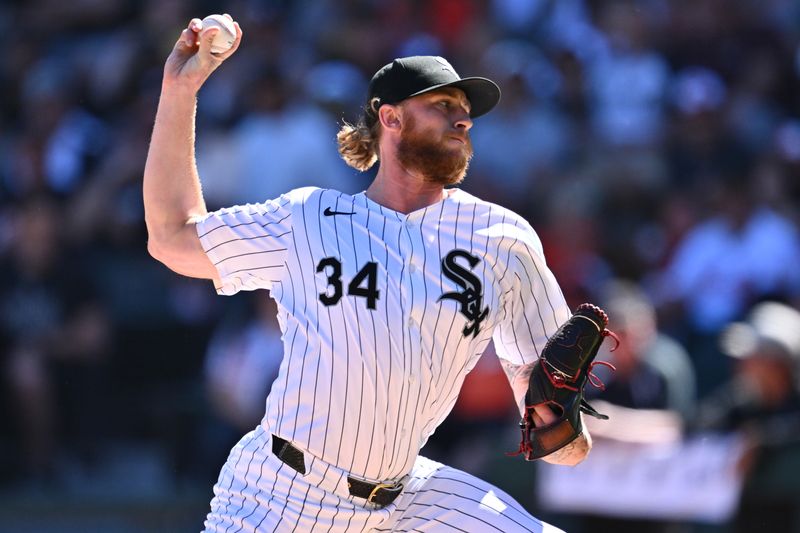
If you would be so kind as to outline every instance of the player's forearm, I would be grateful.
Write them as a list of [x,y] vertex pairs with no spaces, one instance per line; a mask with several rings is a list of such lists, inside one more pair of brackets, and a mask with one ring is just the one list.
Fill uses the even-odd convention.
[[592,439],[584,424],[583,432],[574,440],[560,449],[542,458],[543,461],[553,464],[571,466],[577,465],[587,457],[592,447]]
[[500,363],[505,373],[513,392],[514,398],[521,415],[525,417],[525,397],[528,387],[531,372],[535,363],[519,365],[515,365],[504,359],[500,359]]
[[179,233],[191,218],[207,212],[196,167],[194,150],[195,134],[196,91],[191,88],[178,85],[165,86],[161,95],[144,172],[143,192],[146,222],[150,240],[155,242],[168,241]]

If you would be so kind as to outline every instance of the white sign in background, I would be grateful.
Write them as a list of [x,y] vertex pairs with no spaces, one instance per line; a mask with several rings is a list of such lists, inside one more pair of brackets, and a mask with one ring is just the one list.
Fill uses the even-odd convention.
[[709,434],[682,441],[658,444],[621,442],[607,439],[596,439],[588,459],[573,468],[540,463],[537,478],[537,491],[541,505],[546,509],[559,512],[582,512],[607,516],[684,520],[723,524],[736,510],[743,481],[736,467],[744,450],[743,441],[738,436]]

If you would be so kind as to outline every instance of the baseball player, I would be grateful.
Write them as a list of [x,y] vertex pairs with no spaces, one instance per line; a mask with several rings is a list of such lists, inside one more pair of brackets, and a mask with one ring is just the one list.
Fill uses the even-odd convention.
[[[381,68],[372,79],[363,116],[356,125],[345,124],[338,135],[339,151],[347,163],[362,171],[379,162],[378,175],[366,191],[354,195],[310,187],[291,191],[276,199],[207,213],[194,160],[195,99],[206,78],[241,44],[241,27],[232,50],[216,56],[209,51],[215,28],[201,34],[201,20],[193,19],[182,33],[166,63],[161,94],[144,175],[144,195],[150,254],[180,274],[213,280],[218,294],[230,295],[242,290],[268,289],[277,303],[284,344],[284,358],[267,400],[264,420],[234,447],[219,476],[205,525],[207,531],[390,531],[547,532],[559,530],[536,519],[501,490],[473,476],[419,456],[418,451],[451,410],[464,379],[492,338],[521,410],[531,368],[550,335],[571,315],[564,298],[544,259],[540,241],[528,223],[515,213],[452,187],[463,179],[472,153],[469,132],[475,118],[491,110],[501,97],[498,87],[487,78],[462,78],[440,57],[403,57]],[[572,442],[544,459],[554,463],[575,464],[584,458],[592,444],[585,431]],[[554,416],[548,408],[536,409],[535,422],[547,424]]]

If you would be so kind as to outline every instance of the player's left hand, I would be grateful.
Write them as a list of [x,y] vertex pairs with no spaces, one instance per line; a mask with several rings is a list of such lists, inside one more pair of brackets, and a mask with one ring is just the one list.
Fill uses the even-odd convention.
[[558,418],[555,412],[546,404],[534,405],[530,413],[535,427],[541,427],[555,422]]

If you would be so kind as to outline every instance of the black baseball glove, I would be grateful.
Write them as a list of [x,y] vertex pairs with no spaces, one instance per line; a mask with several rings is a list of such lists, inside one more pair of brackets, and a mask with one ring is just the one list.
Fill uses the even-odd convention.
[[[581,411],[603,420],[609,418],[599,413],[584,400],[583,393],[587,381],[602,389],[602,383],[590,371],[595,364],[602,364],[614,368],[609,363],[602,361],[593,361],[606,335],[617,339],[607,328],[608,318],[605,312],[595,305],[585,303],[578,306],[572,317],[563,324],[547,342],[532,371],[525,399],[525,414],[520,423],[522,438],[519,449],[514,455],[524,454],[525,459],[531,461],[548,455],[562,448],[578,437],[582,433]],[[533,418],[534,407],[543,404],[550,407],[558,417],[556,421],[536,428]]]

